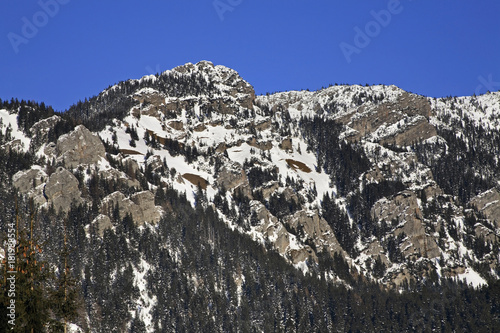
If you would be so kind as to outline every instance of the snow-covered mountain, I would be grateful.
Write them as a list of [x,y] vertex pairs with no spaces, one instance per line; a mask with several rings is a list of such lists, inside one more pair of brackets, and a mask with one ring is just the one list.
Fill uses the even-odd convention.
[[[32,199],[39,210],[55,209],[71,215],[76,205],[89,206],[90,214],[84,229],[87,237],[105,237],[107,230],[117,232],[128,215],[142,231],[158,232],[166,216],[179,214],[168,194],[177,192],[197,209],[211,209],[230,229],[249,236],[254,242],[279,255],[304,274],[349,286],[354,277],[379,283],[391,289],[403,290],[424,282],[449,278],[479,287],[499,279],[500,269],[500,92],[471,97],[429,98],[406,92],[394,86],[333,86],[317,91],[294,91],[256,96],[252,86],[231,69],[203,61],[196,64],[187,64],[159,74],[119,83],[57,115],[35,105],[4,104],[6,109],[0,110],[3,150],[32,154],[31,162],[12,173],[12,186]],[[154,274],[157,263],[142,257],[133,267],[133,284],[138,291],[134,306],[143,309],[131,311],[152,331],[151,310],[158,301],[144,283],[145,275]],[[234,276],[241,285],[246,276]],[[172,258],[180,254],[171,249]],[[195,286],[201,282],[191,277]]]

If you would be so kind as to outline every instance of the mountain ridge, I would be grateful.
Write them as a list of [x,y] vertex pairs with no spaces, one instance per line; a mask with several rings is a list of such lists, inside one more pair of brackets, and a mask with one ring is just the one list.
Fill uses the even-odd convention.
[[[275,252],[306,275],[349,286],[356,277],[397,290],[424,283],[438,283],[443,278],[462,281],[477,288],[493,283],[500,278],[499,254],[500,222],[500,93],[458,98],[433,99],[406,92],[394,86],[333,86],[317,91],[294,91],[256,96],[253,87],[233,70],[204,61],[196,64],[186,64],[154,76],[120,82],[87,101],[76,104],[63,114],[38,112],[41,106],[11,103],[0,111],[2,122],[2,150],[12,149],[33,154],[31,166],[12,171],[12,187],[38,204],[41,211],[55,208],[69,214],[77,203],[90,208],[92,221],[84,225],[88,238],[94,228],[101,239],[109,232],[118,232],[128,218],[141,230],[155,232],[165,217],[176,213],[176,206],[167,198],[175,191],[195,208],[211,210],[231,229],[247,236],[270,251]],[[36,112],[43,114],[39,121],[28,120]],[[136,279],[143,298],[148,292]],[[143,264],[153,273],[154,261]]]

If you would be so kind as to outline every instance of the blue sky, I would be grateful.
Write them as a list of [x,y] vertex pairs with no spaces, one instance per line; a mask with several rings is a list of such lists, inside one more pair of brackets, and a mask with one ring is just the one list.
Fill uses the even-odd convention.
[[336,83],[363,84],[395,84],[406,90],[432,97],[469,95],[500,89],[500,1],[404,0],[365,1],[193,0],[98,1],[92,0],[4,0],[0,5],[0,98],[31,99],[53,105],[56,110],[65,110],[72,104],[96,94],[116,82],[166,70],[185,63],[206,60],[233,68],[256,89],[257,94],[278,91],[308,89],[313,90]]

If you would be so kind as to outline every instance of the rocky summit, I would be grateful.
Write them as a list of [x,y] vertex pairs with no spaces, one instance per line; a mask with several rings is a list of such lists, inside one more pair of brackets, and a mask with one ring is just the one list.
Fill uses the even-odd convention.
[[[201,252],[211,248],[213,268],[224,266],[215,253],[220,232],[203,224],[212,217],[240,238],[271,255],[277,255],[296,272],[316,280],[350,288],[359,282],[376,284],[389,291],[412,290],[425,283],[438,284],[445,280],[481,288],[500,279],[500,92],[466,97],[431,98],[407,92],[395,86],[332,85],[317,91],[292,91],[256,96],[253,87],[234,70],[204,61],[194,64],[189,63],[165,72],[117,84],[59,114],[44,105],[15,101],[0,103],[2,155],[11,160],[2,177],[5,198],[16,195],[37,213],[41,239],[54,229],[61,233],[63,223],[75,224],[71,236],[80,252],[89,254],[103,242],[116,242],[106,256],[126,256],[135,253],[133,262],[116,266],[109,276],[128,276],[130,298],[125,316],[128,327],[140,320],[147,331],[154,331],[164,296],[154,294],[147,284],[176,272],[160,265],[166,255],[174,266],[203,265],[194,258],[186,258],[186,246]],[[185,215],[184,201],[193,209],[204,213],[180,229],[178,239],[159,238],[164,230],[175,233],[168,221]],[[240,300],[252,278],[240,267],[226,277],[234,286],[234,298]],[[80,257],[73,262],[75,274],[85,290],[91,283],[93,261]],[[88,304],[87,315],[80,318],[80,326],[97,327],[92,316],[107,308],[92,301],[92,295],[85,291],[83,297]],[[215,290],[228,290],[223,282],[209,281],[194,273],[184,277],[193,290],[204,290],[206,284],[216,284]],[[191,244],[183,242],[194,232],[207,243]],[[149,240],[145,246],[134,233]],[[110,278],[110,285],[122,280]],[[56,250],[60,244],[47,245]]]

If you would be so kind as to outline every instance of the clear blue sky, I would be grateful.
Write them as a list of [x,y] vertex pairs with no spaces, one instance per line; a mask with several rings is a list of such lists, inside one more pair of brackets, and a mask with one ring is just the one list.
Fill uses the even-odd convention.
[[[370,84],[395,84],[406,90],[429,96],[466,95],[500,89],[500,2],[495,0],[475,1],[427,0],[376,1],[220,0],[147,0],[143,1],[73,0],[5,0],[0,3],[0,99],[13,97],[43,101],[58,110],[64,110],[77,101],[97,94],[108,86],[120,81],[166,70],[185,63],[206,60],[233,68],[260,93],[288,90],[318,89],[331,83]],[[378,23],[373,14],[382,12],[391,16],[381,15]]]

